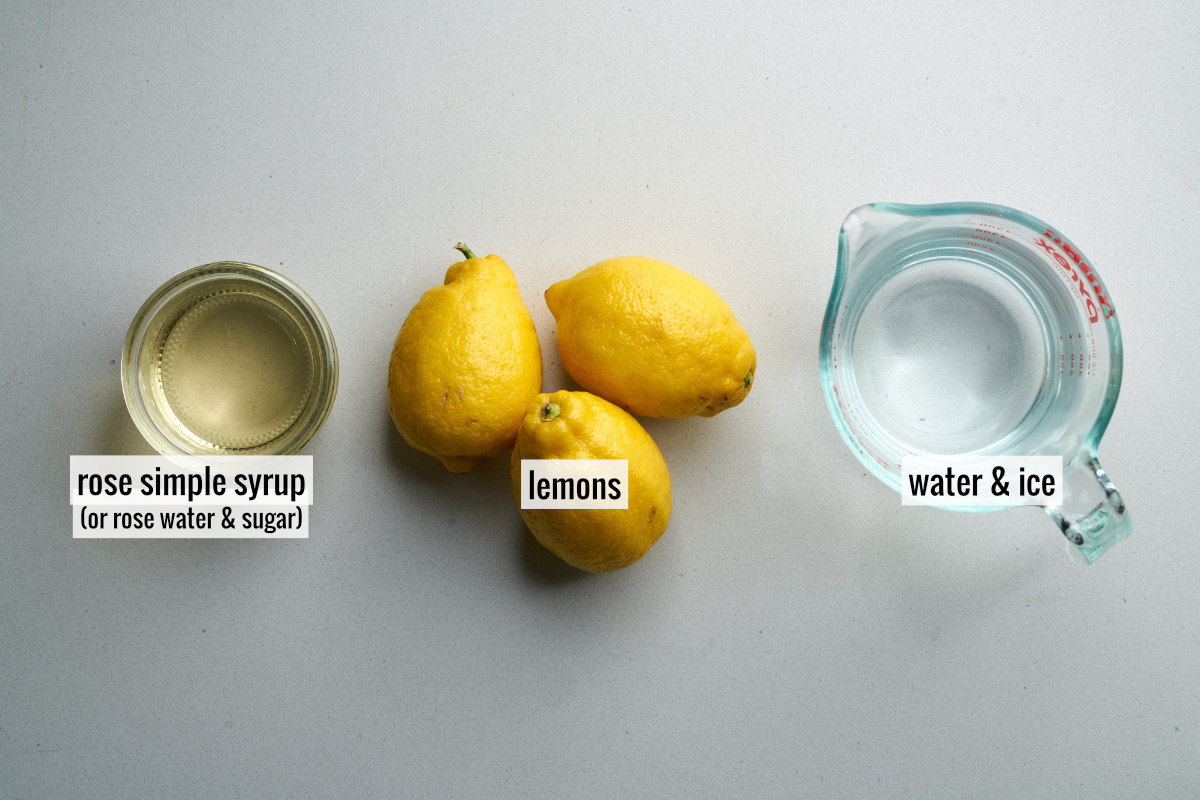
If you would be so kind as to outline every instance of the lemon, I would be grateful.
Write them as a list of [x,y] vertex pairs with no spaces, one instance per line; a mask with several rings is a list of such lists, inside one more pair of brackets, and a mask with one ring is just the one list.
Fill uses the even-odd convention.
[[634,417],[603,399],[586,392],[561,391],[535,396],[528,404],[511,458],[510,471],[514,497],[521,508],[521,459],[623,459],[628,461],[628,509],[519,509],[529,530],[542,545],[572,566],[591,572],[608,572],[626,567],[641,559],[665,531],[672,509],[670,474],[658,447]]
[[395,340],[388,369],[389,411],[399,433],[415,448],[438,458],[451,472],[466,473],[485,457],[502,454],[512,447],[530,398],[541,390],[542,369],[540,347],[533,321],[519,294],[516,278],[503,260],[493,254],[479,259],[463,244],[457,246],[468,258],[448,268],[444,284],[428,290],[409,313]]
[[545,294],[546,303],[557,322],[557,344],[564,368],[583,387],[638,415],[666,418],[713,415],[739,404],[750,390],[755,377],[756,355],[749,337],[726,302],[707,284],[666,262],[641,256],[608,259],[550,287]]

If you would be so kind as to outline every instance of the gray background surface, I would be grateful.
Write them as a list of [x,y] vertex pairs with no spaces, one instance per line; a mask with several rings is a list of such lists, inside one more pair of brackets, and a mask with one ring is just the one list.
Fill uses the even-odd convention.
[[[1200,603],[1196,527],[1200,161],[1200,13],[1194,4],[992,3],[681,4],[145,3],[15,3],[0,10],[0,342],[0,430],[7,470],[0,486],[0,798],[331,797],[1191,798],[1200,795]],[[971,516],[907,507],[858,465],[828,420],[817,378],[818,329],[833,275],[838,226],[851,207],[875,201],[985,200],[1014,206],[1052,222],[1082,247],[1108,283],[1126,339],[1126,380],[1101,456],[1134,512],[1135,536],[1086,569],[1067,562],[1059,535],[1037,508]],[[459,478],[400,442],[387,415],[383,378],[394,334],[419,294],[441,280],[458,239],[509,261],[541,333],[548,390],[566,386],[542,293],[549,284],[614,254],[656,255],[700,276],[726,297],[757,345],[760,373],[746,403],[713,419],[646,422],[673,471],[675,512],[665,537],[638,566],[609,576],[582,575],[556,562],[523,529],[498,458]],[[315,443],[316,502],[308,541],[72,541],[67,492],[68,455],[150,452],[127,416],[119,389],[119,354],[128,323],[149,292],[182,269],[223,258],[274,266],[303,285],[327,313],[341,349],[342,384],[334,411]]]

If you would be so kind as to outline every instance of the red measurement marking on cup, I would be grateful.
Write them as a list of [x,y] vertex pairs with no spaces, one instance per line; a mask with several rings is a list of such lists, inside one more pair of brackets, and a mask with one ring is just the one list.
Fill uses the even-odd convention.
[[992,252],[996,251],[995,245],[1008,239],[1007,234],[1013,233],[1013,231],[980,219],[965,219],[962,228],[968,237],[965,246]]
[[1095,340],[1090,334],[1080,333],[1068,335],[1065,339],[1059,335],[1060,345],[1060,367],[1059,372],[1060,376],[1071,378],[1083,378],[1096,376]]
[[[863,443],[864,437],[859,433],[860,428],[865,429],[865,425],[859,420],[857,410],[844,403],[836,386],[832,386],[832,390],[835,396],[837,405],[843,413],[843,418],[854,439],[860,453],[867,455],[879,464],[885,469],[889,469],[891,465]],[[896,468],[900,470],[900,464],[895,464]]]
[[[1051,229],[1047,227],[1044,231],[1044,238],[1039,237],[1035,244],[1053,257],[1059,266],[1079,291],[1087,309],[1090,323],[1097,323],[1102,312],[1105,319],[1115,317],[1115,310],[1106,296],[1096,273],[1070,245]],[[1049,238],[1053,245],[1047,242],[1045,238]],[[1086,286],[1084,280],[1085,276],[1087,280]]]
[[987,251],[995,251],[995,245],[1008,238],[1005,234],[1012,233],[1005,228],[982,221],[966,220],[964,224],[964,229],[967,233],[966,246]]

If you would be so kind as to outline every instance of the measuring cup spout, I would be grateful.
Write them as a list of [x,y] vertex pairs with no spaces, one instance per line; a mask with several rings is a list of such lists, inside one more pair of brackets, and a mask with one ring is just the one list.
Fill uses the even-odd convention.
[[863,249],[886,238],[883,234],[889,229],[899,226],[909,219],[906,215],[887,210],[881,203],[859,206],[850,213],[843,223],[839,238],[838,261],[836,279],[844,286],[852,282],[858,272],[857,267],[867,261],[861,257]]
[[[1064,502],[1058,506],[1046,506],[1045,510],[1066,537],[1069,554],[1085,563],[1091,563],[1116,543],[1132,534],[1132,521],[1123,499],[1099,461],[1093,450],[1064,465]],[[1095,501],[1102,491],[1099,502]]]

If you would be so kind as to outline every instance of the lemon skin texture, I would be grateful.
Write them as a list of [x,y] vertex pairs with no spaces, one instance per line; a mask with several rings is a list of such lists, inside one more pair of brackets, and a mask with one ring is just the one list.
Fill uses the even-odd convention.
[[[599,573],[622,569],[640,560],[659,539],[667,527],[672,509],[671,483],[668,468],[655,442],[634,417],[608,401],[586,392],[563,391],[538,395],[529,401],[511,458],[510,473],[514,497],[523,520],[538,542],[564,561],[579,569]],[[521,509],[521,459],[624,459],[628,461],[628,509]]]
[[546,303],[557,322],[557,343],[563,366],[581,387],[641,416],[668,418],[715,415],[741,403],[754,383],[757,356],[749,337],[726,302],[707,284],[666,262],[641,256],[608,259],[550,287],[545,294]]
[[422,296],[406,318],[396,338],[389,363],[388,376],[389,411],[399,433],[412,446],[439,459],[452,473],[466,473],[485,457],[502,454],[512,447],[530,398],[541,390],[542,366],[539,341],[531,317],[520,296],[513,272],[500,257],[489,255],[456,262],[446,272],[444,285],[433,287]]

